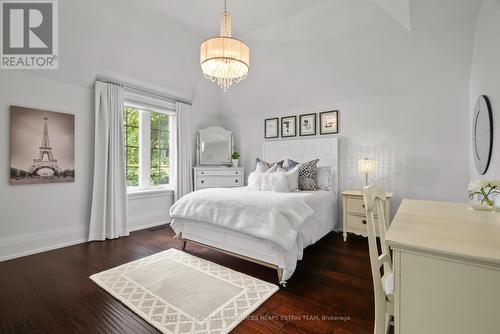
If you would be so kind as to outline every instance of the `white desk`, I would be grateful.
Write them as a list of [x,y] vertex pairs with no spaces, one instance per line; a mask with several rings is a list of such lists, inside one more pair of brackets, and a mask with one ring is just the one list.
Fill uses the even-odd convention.
[[469,334],[473,333],[490,334],[500,334],[500,213],[473,211],[468,204],[408,200],[404,200],[389,228],[386,236],[387,242],[394,252],[395,296],[395,333],[410,334],[447,334]]

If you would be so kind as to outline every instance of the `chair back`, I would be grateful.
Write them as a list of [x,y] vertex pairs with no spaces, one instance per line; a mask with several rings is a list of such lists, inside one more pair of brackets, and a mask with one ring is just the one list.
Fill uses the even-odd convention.
[[[386,274],[392,273],[392,262],[389,248],[386,243],[385,236],[388,224],[388,219],[385,215],[385,209],[387,200],[385,191],[380,188],[373,186],[368,186],[363,189],[363,198],[366,212],[368,235],[369,249],[374,288],[376,297],[377,295],[386,297],[382,280],[382,276]],[[380,239],[380,254],[377,246],[377,227]],[[383,267],[383,274],[381,274],[381,267]]]

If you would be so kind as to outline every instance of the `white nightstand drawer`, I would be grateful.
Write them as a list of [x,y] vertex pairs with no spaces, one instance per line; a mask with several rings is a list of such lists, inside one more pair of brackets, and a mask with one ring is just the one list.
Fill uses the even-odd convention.
[[243,178],[240,176],[229,177],[223,176],[204,176],[197,178],[197,185],[198,189],[206,188],[221,187],[240,187],[243,182]]
[[367,234],[367,221],[365,216],[360,216],[348,214],[347,217],[347,229],[352,230],[352,229],[360,231],[362,231]]
[[347,198],[346,201],[346,208],[347,212],[360,214],[365,215],[366,213],[364,203],[362,198]]

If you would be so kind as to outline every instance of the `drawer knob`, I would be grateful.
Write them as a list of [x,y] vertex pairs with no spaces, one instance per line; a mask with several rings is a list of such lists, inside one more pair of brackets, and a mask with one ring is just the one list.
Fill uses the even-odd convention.
[[235,182],[238,183],[238,179],[236,179]]
[[204,180],[201,180],[201,183],[204,183]]
[[204,172],[201,172],[201,174],[204,174]]
[[367,221],[366,220],[362,220],[362,222],[365,226],[367,223]]

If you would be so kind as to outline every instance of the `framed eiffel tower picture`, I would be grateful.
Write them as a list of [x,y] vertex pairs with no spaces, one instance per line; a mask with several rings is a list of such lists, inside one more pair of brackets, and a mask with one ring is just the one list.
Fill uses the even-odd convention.
[[16,106],[10,106],[10,184],[19,184],[74,182],[75,176],[75,116],[71,114],[54,112]]

